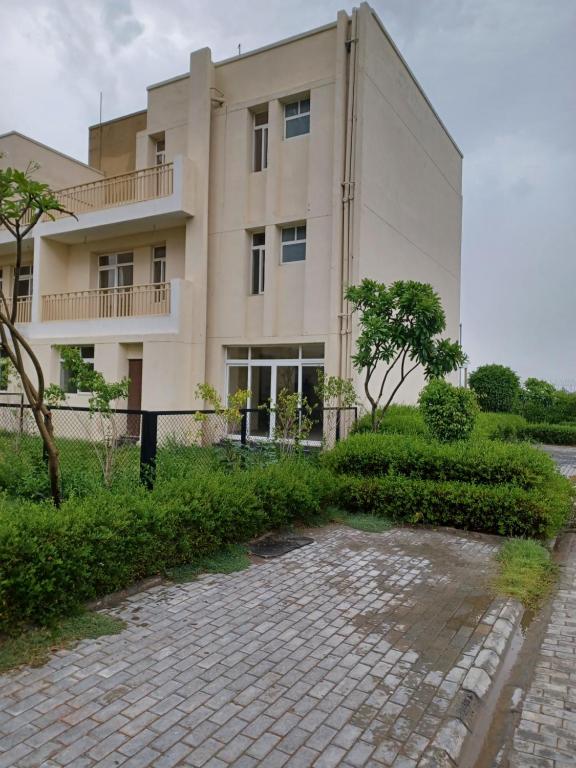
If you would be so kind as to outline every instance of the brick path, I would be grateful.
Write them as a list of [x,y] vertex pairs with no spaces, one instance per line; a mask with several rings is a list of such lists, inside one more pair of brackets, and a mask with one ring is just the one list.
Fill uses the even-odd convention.
[[[565,768],[576,766],[576,535],[571,533],[566,535],[560,582],[558,591],[553,602],[551,615],[536,663],[531,686],[524,700],[520,721],[515,732],[509,762],[510,768]],[[545,446],[546,450],[555,458],[562,473],[568,476],[576,476],[576,448]]]
[[396,768],[436,765],[435,757],[456,759],[480,697],[484,695],[519,612],[512,603],[491,600],[486,587],[496,545],[490,537],[397,529],[380,535],[333,527],[313,531],[316,544],[240,573],[205,577],[187,585],[157,587],[131,598],[114,612],[127,620],[128,628],[120,635],[82,642],[76,649],[57,653],[46,666],[0,676],[0,768],[50,768],[203,766],[207,768],[303,766],[354,768],[392,765]]

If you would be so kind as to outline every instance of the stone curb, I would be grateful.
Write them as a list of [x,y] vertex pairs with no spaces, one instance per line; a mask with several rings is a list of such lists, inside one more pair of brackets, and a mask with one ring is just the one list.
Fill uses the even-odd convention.
[[448,718],[439,729],[428,752],[418,761],[418,768],[456,768],[466,739],[471,734],[484,700],[492,688],[509,646],[511,637],[519,626],[524,612],[522,605],[516,601],[496,598],[483,616],[478,628],[484,628],[485,634],[483,641],[476,641],[469,650],[465,650],[463,655],[456,665],[456,669],[463,670],[460,688],[448,712]]

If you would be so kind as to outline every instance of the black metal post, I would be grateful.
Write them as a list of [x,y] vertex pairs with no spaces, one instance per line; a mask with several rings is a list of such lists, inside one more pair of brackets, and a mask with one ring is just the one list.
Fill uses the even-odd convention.
[[340,415],[341,417],[341,412],[340,408],[338,408],[336,414],[336,424],[335,443],[340,441],[341,426],[341,422]]
[[246,409],[241,409],[240,434],[241,442],[242,446],[247,444],[247,413]]
[[155,412],[142,411],[141,439],[140,458],[140,480],[149,490],[153,490],[156,472],[157,438],[158,414]]

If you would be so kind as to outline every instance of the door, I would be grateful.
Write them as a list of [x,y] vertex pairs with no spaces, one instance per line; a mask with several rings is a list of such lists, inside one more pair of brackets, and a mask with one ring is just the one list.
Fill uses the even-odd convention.
[[[128,399],[128,410],[141,410],[142,380],[142,359],[129,359],[128,364],[129,370],[128,374],[129,378]],[[127,418],[127,432],[129,436],[138,439],[140,436],[140,428],[141,416],[138,414],[129,414]]]

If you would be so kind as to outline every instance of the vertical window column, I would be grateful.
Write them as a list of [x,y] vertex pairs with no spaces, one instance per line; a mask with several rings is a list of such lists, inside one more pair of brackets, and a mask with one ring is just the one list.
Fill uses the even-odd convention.
[[251,295],[258,295],[264,293],[265,279],[265,232],[252,233],[251,273]]

